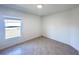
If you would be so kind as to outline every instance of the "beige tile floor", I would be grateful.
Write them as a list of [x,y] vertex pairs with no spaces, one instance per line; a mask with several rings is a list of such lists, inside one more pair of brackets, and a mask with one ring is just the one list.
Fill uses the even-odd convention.
[[11,47],[2,51],[1,52],[0,54],[3,55],[77,55],[78,53],[79,52],[72,47],[66,44],[62,43],[59,42],[54,40],[43,37],[40,37],[32,40],[30,40],[25,42],[25,43],[18,45],[17,45],[13,47]]

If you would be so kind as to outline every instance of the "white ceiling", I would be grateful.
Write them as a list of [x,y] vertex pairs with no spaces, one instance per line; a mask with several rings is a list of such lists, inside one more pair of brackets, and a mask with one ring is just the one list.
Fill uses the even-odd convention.
[[74,8],[78,6],[77,4],[43,4],[42,3],[43,7],[42,9],[38,9],[36,6],[38,5],[36,4],[10,4],[12,5],[8,4],[7,5],[3,5],[5,6],[19,10],[24,11],[24,12],[33,14],[41,16],[49,15],[55,13],[67,10]]

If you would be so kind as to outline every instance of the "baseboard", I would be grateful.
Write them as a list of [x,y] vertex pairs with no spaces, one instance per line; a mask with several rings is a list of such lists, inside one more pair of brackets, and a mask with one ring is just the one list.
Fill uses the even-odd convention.
[[[20,43],[17,43],[18,44],[13,45],[3,49],[0,49],[0,51],[2,51],[11,47],[14,47],[14,46],[20,45],[34,39],[41,38],[41,37],[47,38],[47,39],[51,39],[51,38],[48,38],[49,37],[43,36],[43,35],[42,36],[39,36],[25,41]],[[72,47],[71,45],[68,45],[68,44],[59,41],[56,42],[59,42],[62,43]],[[79,55],[79,51],[77,50],[78,51],[78,55]],[[53,41],[54,39],[52,39]],[[73,47],[76,50],[76,49]],[[56,40],[55,40],[56,41]]]
[[58,42],[61,43],[68,45],[68,44],[58,41],[54,39],[48,38],[50,37],[43,36],[42,37],[53,40]]
[[8,48],[16,46],[27,42],[34,39],[42,37],[43,36],[39,36],[31,39],[29,39],[20,43],[15,44],[11,46],[0,49],[0,51],[2,51],[8,49]]
[[[72,46],[68,44],[61,42],[53,39],[52,40],[62,43],[74,48],[77,52],[78,51],[78,55],[79,55],[79,51],[76,49]],[[48,39],[51,39],[51,38],[45,36],[41,36]]]

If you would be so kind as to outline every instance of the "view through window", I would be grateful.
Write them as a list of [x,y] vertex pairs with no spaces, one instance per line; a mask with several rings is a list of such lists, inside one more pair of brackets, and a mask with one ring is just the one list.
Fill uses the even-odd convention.
[[5,21],[5,39],[13,38],[16,37],[20,37],[21,35],[21,20],[13,19],[5,19],[4,23]]

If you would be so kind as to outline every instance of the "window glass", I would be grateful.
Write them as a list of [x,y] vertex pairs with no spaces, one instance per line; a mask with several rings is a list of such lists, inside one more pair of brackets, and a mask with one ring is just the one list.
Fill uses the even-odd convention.
[[5,21],[5,39],[13,38],[16,37],[20,37],[21,35],[21,20],[11,19],[5,19],[4,23]]

